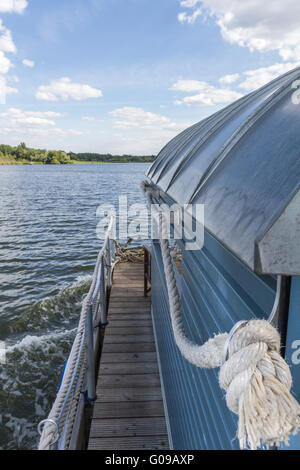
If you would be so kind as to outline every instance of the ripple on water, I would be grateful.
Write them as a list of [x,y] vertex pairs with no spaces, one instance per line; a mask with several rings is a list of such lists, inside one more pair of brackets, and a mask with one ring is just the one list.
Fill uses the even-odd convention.
[[24,449],[37,448],[37,423],[47,416],[56,393],[63,367],[73,342],[83,296],[88,292],[95,261],[102,242],[96,238],[97,217],[96,210],[100,203],[118,204],[118,195],[127,195],[129,203],[146,203],[139,188],[148,165],[140,164],[117,165],[29,166],[0,166],[0,339],[7,342],[7,365],[0,365],[0,449]]

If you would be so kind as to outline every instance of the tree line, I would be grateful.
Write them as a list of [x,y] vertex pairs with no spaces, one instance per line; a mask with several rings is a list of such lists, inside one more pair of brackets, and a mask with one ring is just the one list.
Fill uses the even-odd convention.
[[153,162],[155,155],[147,156],[117,155],[107,154],[66,152],[61,150],[52,150],[28,148],[24,142],[22,142],[16,148],[8,145],[0,144],[0,163],[32,163],[55,164],[67,164],[79,162],[91,162],[124,163],[131,163]]

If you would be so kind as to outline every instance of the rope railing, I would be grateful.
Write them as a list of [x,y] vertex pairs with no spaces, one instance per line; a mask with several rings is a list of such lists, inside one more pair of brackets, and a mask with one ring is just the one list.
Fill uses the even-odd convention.
[[[100,310],[100,321],[99,326],[107,325],[106,314],[106,294],[111,285],[112,266],[115,260],[115,250],[111,238],[114,220],[111,216],[103,246],[97,259],[90,289],[83,301],[81,313],[77,330],[58,393],[48,417],[39,424],[38,428],[40,435],[39,450],[50,450],[56,446],[60,451],[68,448],[71,437],[80,395],[84,393],[86,400],[92,402],[96,398],[95,383],[94,334],[95,321]],[[87,389],[82,391],[83,383],[87,383]]]
[[[276,297],[269,321],[261,320],[255,320],[240,322],[228,333],[219,334],[202,345],[193,343],[186,334],[182,320],[181,301],[176,282],[173,263],[168,240],[161,236],[160,243],[169,301],[169,306],[174,338],[178,348],[185,359],[199,368],[215,368],[220,367],[219,379],[220,385],[226,392],[227,407],[239,417],[238,436],[241,448],[257,449],[262,446],[272,447],[277,446],[282,442],[288,443],[290,435],[298,433],[300,425],[300,406],[291,393],[292,379],[288,365],[280,354],[280,337],[278,332],[270,323],[276,312],[278,304],[278,295],[281,279],[278,280]],[[142,186],[150,205],[155,208],[153,199],[156,193],[148,183],[144,182]],[[161,229],[162,235],[167,233],[166,221],[164,215],[160,211]]]

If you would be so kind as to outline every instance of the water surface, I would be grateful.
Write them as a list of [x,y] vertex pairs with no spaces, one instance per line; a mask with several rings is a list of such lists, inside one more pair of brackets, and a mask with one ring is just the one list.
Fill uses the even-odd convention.
[[38,439],[36,428],[38,422],[46,417],[54,400],[62,369],[71,346],[79,316],[82,298],[88,290],[95,261],[102,242],[96,236],[96,227],[99,220],[96,215],[96,210],[100,203],[118,204],[118,195],[127,195],[129,203],[146,203],[139,187],[149,164],[85,164],[75,165],[0,166],[0,340],[5,341],[7,350],[7,364],[0,366],[0,449],[25,449],[36,448]]

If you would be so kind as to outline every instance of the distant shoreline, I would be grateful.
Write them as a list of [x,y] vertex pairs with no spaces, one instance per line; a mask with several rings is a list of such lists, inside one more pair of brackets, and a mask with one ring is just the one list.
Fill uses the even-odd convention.
[[100,162],[102,161],[70,161],[70,162],[63,165],[60,163],[56,163],[48,164],[40,162],[34,162],[30,164],[31,163],[25,162],[15,162],[17,161],[9,162],[1,162],[0,160],[0,166],[35,166],[39,165],[47,166],[51,166],[55,165],[60,166],[68,165],[85,164],[133,164],[131,163],[138,164],[148,164],[152,163],[150,162],[145,161],[145,162],[140,161],[134,162],[128,161],[117,161],[111,162],[107,161]]
[[83,153],[66,152],[62,150],[56,150],[36,149],[27,147],[25,143],[21,142],[18,146],[14,147],[4,144],[0,144],[0,165],[22,165],[45,164],[49,165],[56,164],[67,164],[104,163],[152,163],[155,159],[155,155],[140,155],[122,154],[124,155],[117,154],[115,155],[107,153],[104,154],[87,152]]

